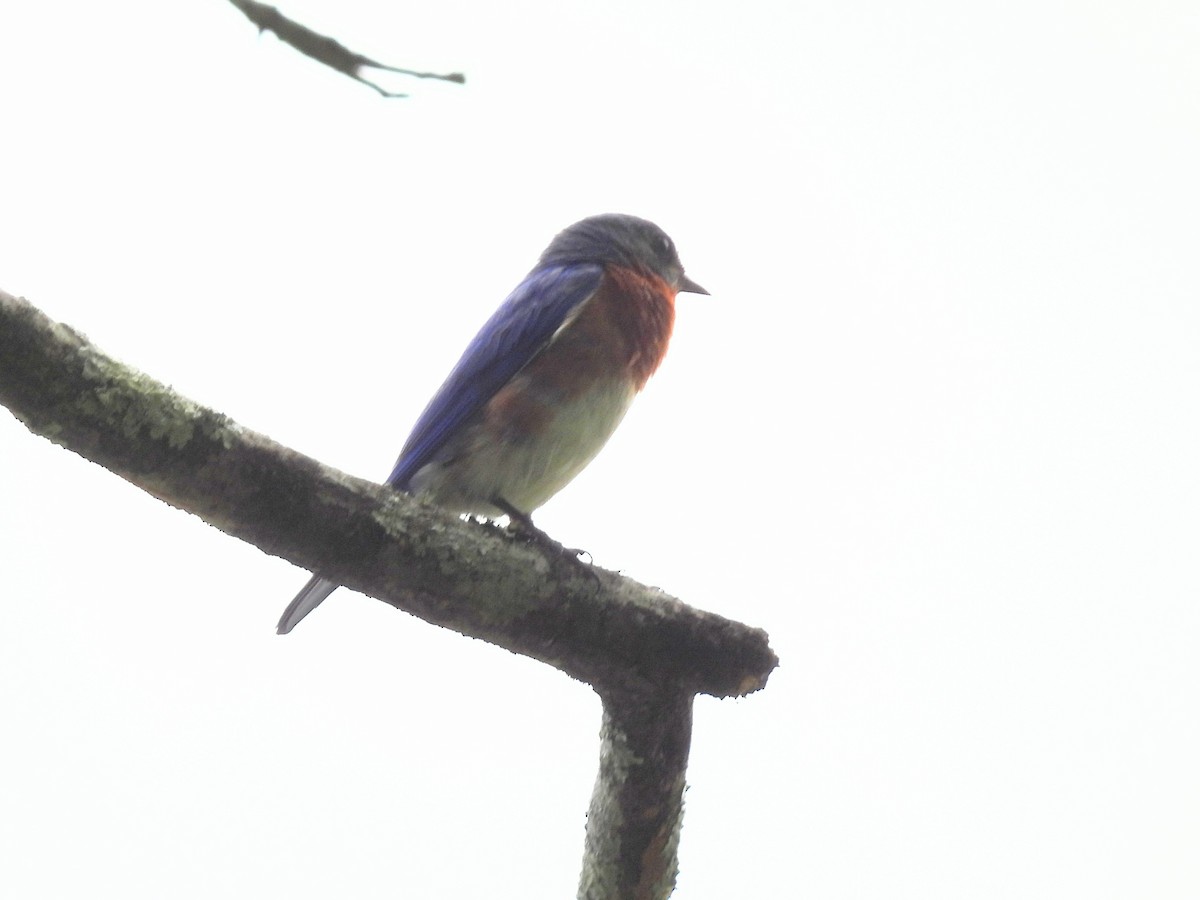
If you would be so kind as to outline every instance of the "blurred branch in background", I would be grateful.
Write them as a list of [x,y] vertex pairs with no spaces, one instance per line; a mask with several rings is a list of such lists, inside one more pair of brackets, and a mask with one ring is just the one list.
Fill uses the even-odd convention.
[[0,399],[27,428],[83,456],[169,503],[244,541],[431,622],[540,660],[592,686],[604,702],[600,769],[589,811],[580,897],[590,900],[663,900],[674,888],[694,695],[739,696],[762,688],[778,661],[763,631],[705,612],[608,570],[580,565],[493,525],[460,519],[395,490],[338,472],[242,427],[107,355],[73,329],[49,319],[27,302],[0,291]]
[[388,98],[409,96],[403,93],[391,92],[363,77],[360,70],[371,68],[417,78],[441,80],[461,84],[465,83],[465,76],[460,73],[443,74],[424,72],[383,64],[350,50],[334,39],[316,32],[284,16],[274,7],[251,0],[229,0],[232,4],[262,31],[272,31],[281,40],[303,54],[375,90],[382,96]]

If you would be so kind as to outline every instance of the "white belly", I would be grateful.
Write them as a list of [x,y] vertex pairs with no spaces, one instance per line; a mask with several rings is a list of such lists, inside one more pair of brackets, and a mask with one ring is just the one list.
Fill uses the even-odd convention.
[[453,441],[443,456],[419,470],[409,482],[413,494],[424,495],[452,511],[494,516],[500,513],[491,503],[498,496],[520,511],[531,514],[571,481],[599,452],[624,417],[637,391],[623,378],[597,385],[573,400],[556,405],[534,436],[510,435],[498,438],[479,427],[468,429],[460,440]]

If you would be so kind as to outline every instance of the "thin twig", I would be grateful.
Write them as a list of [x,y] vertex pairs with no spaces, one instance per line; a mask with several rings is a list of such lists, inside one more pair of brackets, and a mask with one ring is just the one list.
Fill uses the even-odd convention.
[[461,73],[439,74],[386,65],[350,50],[335,39],[318,33],[284,16],[277,8],[251,0],[229,0],[262,31],[273,31],[278,38],[303,54],[375,90],[386,99],[404,97],[408,94],[391,92],[363,77],[360,71],[364,68],[372,68],[424,79],[434,79],[461,84],[465,83],[465,76]]

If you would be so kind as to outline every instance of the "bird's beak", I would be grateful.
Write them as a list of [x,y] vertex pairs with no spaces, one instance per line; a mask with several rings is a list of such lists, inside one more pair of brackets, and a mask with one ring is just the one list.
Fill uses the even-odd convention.
[[687,292],[706,295],[710,295],[708,291],[691,279],[685,274],[681,274],[679,282],[678,292]]

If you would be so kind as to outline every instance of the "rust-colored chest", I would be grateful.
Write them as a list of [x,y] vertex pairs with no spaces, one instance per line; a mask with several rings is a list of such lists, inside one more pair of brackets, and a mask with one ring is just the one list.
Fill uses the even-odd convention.
[[574,333],[569,338],[585,357],[603,357],[603,363],[615,371],[626,371],[637,389],[641,390],[664,358],[672,331],[675,316],[674,293],[669,285],[660,278],[635,272],[622,267],[608,266],[601,287],[566,329]]

